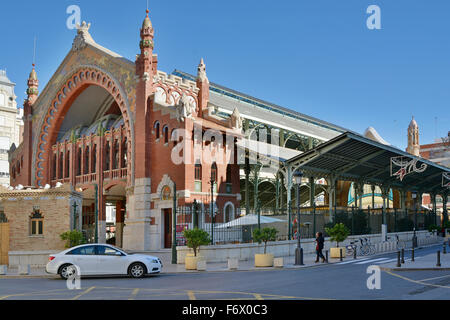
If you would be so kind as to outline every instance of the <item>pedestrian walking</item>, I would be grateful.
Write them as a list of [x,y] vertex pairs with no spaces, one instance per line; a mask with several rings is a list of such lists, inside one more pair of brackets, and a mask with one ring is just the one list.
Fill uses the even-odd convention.
[[322,252],[324,245],[325,240],[323,236],[322,232],[317,232],[316,235],[316,251],[317,257],[315,262],[317,263],[319,262],[319,258],[322,258],[322,263],[325,263],[326,260]]

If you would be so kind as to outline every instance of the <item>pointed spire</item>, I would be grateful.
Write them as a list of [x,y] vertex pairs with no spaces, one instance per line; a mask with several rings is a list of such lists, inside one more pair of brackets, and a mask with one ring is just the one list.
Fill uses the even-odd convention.
[[32,70],[30,73],[27,84],[28,87],[26,92],[28,96],[28,101],[30,101],[39,94],[38,89],[39,82],[35,68],[35,64],[33,62],[32,66]]
[[149,17],[149,11],[147,8],[146,12],[146,16],[143,22],[141,32],[141,39],[146,39],[150,38],[153,39],[154,34],[153,27],[151,21]]
[[200,82],[204,82],[206,80],[208,83],[209,81],[206,74],[206,66],[202,57],[199,65],[198,68],[198,69],[197,77]]

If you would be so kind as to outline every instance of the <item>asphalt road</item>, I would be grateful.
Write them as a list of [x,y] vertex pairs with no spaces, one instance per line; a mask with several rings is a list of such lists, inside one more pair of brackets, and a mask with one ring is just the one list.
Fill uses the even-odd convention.
[[[407,300],[418,299],[433,300],[450,299],[450,271],[381,272],[381,289],[368,290],[367,285],[367,266],[378,265],[395,258],[396,254],[386,254],[364,261],[339,264],[322,265],[301,269],[291,269],[262,271],[216,272],[185,274],[163,274],[142,279],[116,278],[95,278],[81,279],[81,290],[68,290],[65,281],[53,277],[36,279],[0,279],[0,300],[159,300],[271,300],[362,299],[366,300],[383,299],[403,299]],[[437,247],[416,250],[416,257],[434,252]]]

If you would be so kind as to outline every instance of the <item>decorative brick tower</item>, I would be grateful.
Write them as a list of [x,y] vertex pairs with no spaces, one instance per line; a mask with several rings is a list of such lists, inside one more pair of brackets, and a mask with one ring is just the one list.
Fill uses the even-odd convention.
[[27,98],[24,102],[24,131],[23,136],[24,150],[27,150],[24,153],[24,159],[23,169],[26,173],[25,177],[27,180],[22,182],[23,185],[30,186],[32,185],[31,177],[32,159],[32,126],[33,110],[33,106],[36,101],[38,97],[39,93],[38,89],[39,83],[34,63],[28,79],[27,86]]
[[151,203],[151,142],[149,138],[151,135],[151,115],[155,89],[154,86],[154,78],[157,72],[157,56],[153,54],[154,44],[154,32],[148,11],[143,23],[140,34],[141,39],[140,44],[140,53],[136,58],[136,99],[135,122],[135,132],[138,133],[135,138],[134,153],[135,151],[135,165],[134,188],[128,189],[129,200],[127,206],[128,217],[126,226],[124,230],[124,247],[137,250],[147,250],[150,246],[150,225]]
[[416,156],[420,156],[420,151],[419,134],[419,130],[418,125],[414,118],[415,117],[413,117],[408,128],[408,146],[406,150],[409,153]]
[[206,67],[202,58],[198,67],[197,82],[197,86],[200,90],[198,94],[199,106],[199,116],[202,117],[204,112],[208,112],[209,90],[209,81],[206,74]]

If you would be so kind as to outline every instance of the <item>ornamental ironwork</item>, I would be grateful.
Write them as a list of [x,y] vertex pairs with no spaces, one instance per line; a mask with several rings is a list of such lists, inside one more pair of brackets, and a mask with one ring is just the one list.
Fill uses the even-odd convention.
[[8,223],[8,220],[5,214],[5,213],[0,211],[0,223]]
[[410,159],[406,157],[393,157],[390,164],[391,168],[390,173],[391,171],[391,176],[395,177],[401,181],[403,181],[404,177],[414,172],[417,173],[423,173],[427,169],[428,165],[424,163],[419,167],[417,167],[417,162],[418,164],[419,159]]
[[443,172],[442,175],[442,187],[446,187],[450,189],[450,172]]

